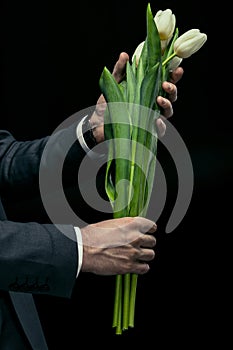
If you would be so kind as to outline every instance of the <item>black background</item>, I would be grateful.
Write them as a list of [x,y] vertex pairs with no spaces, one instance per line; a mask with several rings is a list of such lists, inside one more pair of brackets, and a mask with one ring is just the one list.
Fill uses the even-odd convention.
[[[217,93],[215,86],[209,86],[209,74],[208,41],[201,49],[191,57],[183,60],[184,76],[178,84],[178,99],[174,104],[174,114],[171,121],[177,129],[188,147],[193,164],[195,180],[192,201],[185,217],[177,229],[168,235],[163,232],[176,196],[175,170],[171,160],[161,146],[158,156],[165,170],[170,193],[163,213],[158,222],[156,257],[148,274],[139,278],[135,327],[121,336],[115,336],[111,326],[114,285],[114,278],[80,274],[71,300],[41,296],[36,298],[44,328],[51,349],[72,349],[77,347],[70,345],[78,339],[84,339],[87,343],[95,341],[98,346],[108,338],[116,344],[124,344],[129,340],[132,344],[139,339],[148,340],[153,345],[162,340],[164,346],[171,342],[175,345],[188,345],[199,340],[205,329],[207,313],[208,297],[205,287],[208,280],[209,266],[204,257],[209,252],[204,240],[211,237],[214,225],[213,221],[217,220],[213,213],[216,200],[215,192],[223,189],[222,178],[229,179],[223,166],[228,154],[222,150],[229,150],[230,130],[225,130],[218,117],[208,112],[208,92]],[[50,1],[16,1],[2,0],[0,8],[1,64],[1,90],[0,99],[1,129],[8,129],[19,140],[27,140],[43,137],[50,134],[65,119],[81,109],[94,105],[100,93],[98,81],[104,65],[112,69],[120,52],[125,51],[131,56],[136,46],[144,39],[146,32],[146,11],[147,1],[100,1],[92,3],[88,1],[64,1],[59,3]],[[208,11],[203,8],[203,1],[160,1],[151,2],[152,13],[169,8],[175,13],[180,34],[192,28],[197,28],[208,35]],[[9,208],[8,217],[19,220],[33,219],[43,222],[43,216],[27,205],[27,201],[18,207],[16,200]],[[211,103],[220,103],[214,98]]]

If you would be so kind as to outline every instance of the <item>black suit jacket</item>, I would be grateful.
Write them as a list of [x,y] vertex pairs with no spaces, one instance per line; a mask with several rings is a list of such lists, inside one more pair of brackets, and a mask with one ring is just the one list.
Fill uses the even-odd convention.
[[[72,225],[63,225],[59,231],[59,225],[41,224],[34,222],[19,223],[7,220],[1,201],[0,204],[0,304],[0,350],[13,350],[30,349],[29,344],[22,330],[9,297],[9,291],[19,291],[29,293],[46,294],[64,297],[70,297],[75,283],[78,260],[77,247],[74,229]],[[38,175],[42,153],[49,139],[51,147],[43,161],[42,170],[51,171],[57,159],[63,157],[62,152],[66,143],[76,139],[76,124],[60,131],[50,138],[47,137],[39,140],[22,142],[16,141],[9,132],[0,129],[0,192],[5,196],[15,191],[20,195],[28,191],[38,191]],[[84,155],[84,151],[76,140],[67,158],[69,163],[74,167],[74,160],[79,165]],[[67,235],[62,234],[65,230]]]

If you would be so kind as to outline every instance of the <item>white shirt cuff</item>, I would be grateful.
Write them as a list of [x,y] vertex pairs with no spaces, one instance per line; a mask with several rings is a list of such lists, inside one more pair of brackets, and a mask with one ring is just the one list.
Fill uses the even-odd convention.
[[83,257],[83,244],[81,231],[78,227],[74,227],[74,228],[76,235],[77,240],[78,256],[78,265],[76,277],[77,278],[81,269],[82,265]]
[[82,128],[83,122],[88,116],[84,116],[78,124],[76,130],[76,134],[80,144],[83,149],[91,159],[97,159],[102,158],[106,156],[105,154],[101,154],[93,151],[88,147],[86,143],[82,132]]

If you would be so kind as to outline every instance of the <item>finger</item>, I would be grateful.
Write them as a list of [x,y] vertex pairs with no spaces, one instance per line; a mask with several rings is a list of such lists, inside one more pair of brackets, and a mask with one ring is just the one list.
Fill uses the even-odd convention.
[[139,263],[135,263],[135,265],[134,265],[132,270],[134,271],[131,271],[137,274],[143,274],[147,273],[150,269],[149,265],[147,263],[137,262]]
[[165,82],[162,83],[162,87],[164,91],[168,94],[168,98],[171,102],[175,102],[177,99],[177,89],[176,85],[170,82],[165,81]]
[[146,248],[142,249],[142,248],[138,250],[138,260],[141,261],[152,261],[155,257],[155,253],[153,249],[144,249]]
[[184,71],[182,67],[179,67],[174,70],[172,72],[170,76],[170,80],[169,78],[170,82],[171,82],[175,84],[181,79],[184,73]]
[[162,119],[160,118],[159,117],[156,121],[156,125],[157,131],[159,137],[163,137],[165,135],[166,129],[166,125]]
[[140,248],[142,247],[147,248],[151,248],[155,247],[156,243],[156,239],[153,235],[145,234],[143,235],[142,235],[135,241],[133,245],[136,247]]
[[120,83],[123,79],[125,76],[126,64],[129,59],[129,55],[127,53],[123,52],[122,52],[119,57],[119,58],[114,67],[112,75],[113,75],[117,83]]
[[138,230],[142,233],[146,233],[146,232],[150,233],[154,233],[156,231],[157,227],[157,226],[154,221],[152,221],[148,219],[141,217],[137,216],[139,217],[135,217],[133,222],[132,222]]
[[160,107],[162,107],[163,111],[162,113],[163,117],[167,119],[171,117],[173,114],[173,107],[171,101],[170,101],[167,99],[161,96],[158,96],[157,98],[157,102]]

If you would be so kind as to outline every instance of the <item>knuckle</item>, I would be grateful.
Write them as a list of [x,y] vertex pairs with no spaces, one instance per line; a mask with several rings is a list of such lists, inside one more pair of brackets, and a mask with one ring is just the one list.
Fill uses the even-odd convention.
[[125,272],[130,273],[136,272],[135,271],[135,264],[134,262],[130,260],[130,262],[129,260],[125,266]]
[[138,256],[138,250],[135,248],[133,248],[131,252],[131,255],[132,259],[136,259]]

